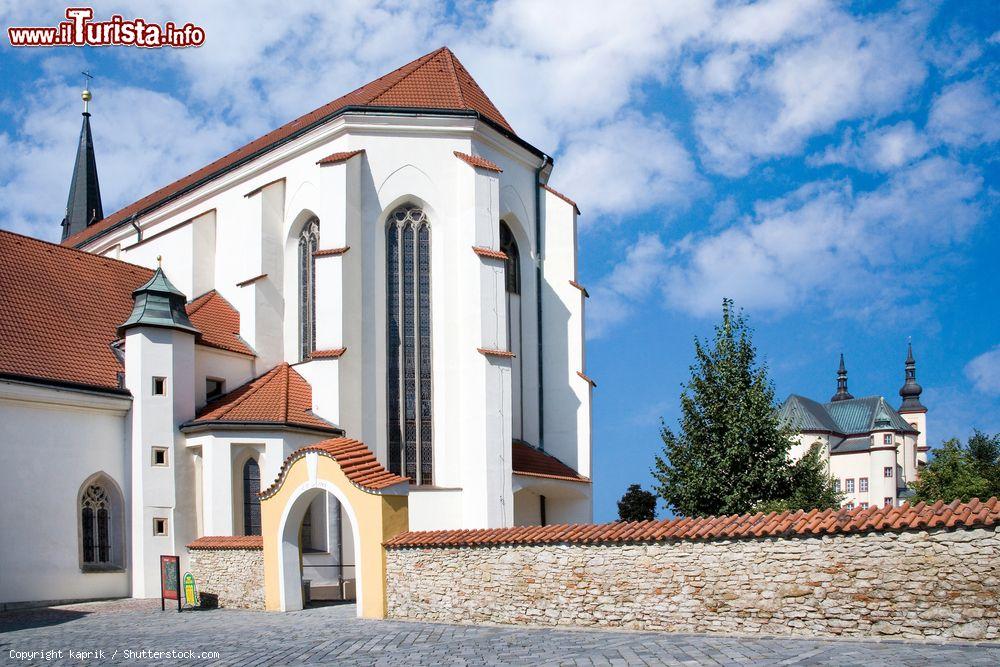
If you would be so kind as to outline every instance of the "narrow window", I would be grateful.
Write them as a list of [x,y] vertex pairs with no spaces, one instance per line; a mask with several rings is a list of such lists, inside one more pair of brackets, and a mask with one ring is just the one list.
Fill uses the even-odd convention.
[[168,519],[164,518],[153,518],[153,536],[167,536]]
[[243,466],[243,501],[244,523],[244,535],[261,535],[261,513],[259,491],[260,493],[260,472],[259,465],[256,460],[251,458]]
[[518,246],[510,227],[501,220],[499,229],[500,249],[506,254],[505,267],[505,303],[507,319],[507,349],[516,355],[511,359],[511,372],[512,438],[523,439],[523,385],[521,328],[522,330],[520,257]]
[[168,452],[167,448],[161,447],[152,447],[152,466],[163,467],[168,466],[167,452]]
[[867,477],[859,478],[859,492],[868,492],[869,488],[869,481]]
[[840,493],[842,489],[841,480],[836,478],[835,483],[835,492]]
[[312,505],[307,509],[302,521],[300,532],[300,543],[301,547],[304,552],[311,552],[315,551],[313,544],[312,515]]
[[889,507],[893,506],[893,498],[891,497],[885,497],[884,500],[884,505],[885,507]]
[[224,392],[225,380],[216,378],[206,378],[206,401],[210,402],[222,396]]
[[152,378],[152,394],[155,396],[162,396],[166,395],[166,378],[164,377],[157,376]]
[[409,205],[396,209],[388,219],[386,227],[386,321],[387,325],[386,352],[389,470],[407,477],[415,484],[433,484],[432,371],[431,345],[430,260],[429,224],[423,210]]
[[855,489],[855,480],[852,478],[845,480],[846,492],[849,493],[854,493]]
[[884,467],[884,477],[887,478],[892,478],[893,476],[893,469],[891,466],[888,466]]
[[315,255],[319,242],[319,218],[312,218],[305,225],[299,237],[299,324],[300,360],[306,360],[315,349],[316,324],[315,319]]
[[884,446],[885,445],[891,445],[892,443],[892,435],[890,434],[884,434],[883,439]]

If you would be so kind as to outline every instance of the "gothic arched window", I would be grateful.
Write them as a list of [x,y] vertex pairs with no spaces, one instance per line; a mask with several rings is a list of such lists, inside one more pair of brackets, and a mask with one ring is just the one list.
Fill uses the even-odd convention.
[[386,225],[387,299],[387,393],[389,469],[419,484],[432,484],[432,421],[430,263],[429,223],[422,209],[411,205],[405,205],[398,208],[390,215]]
[[300,359],[304,360],[308,358],[315,349],[316,324],[315,319],[315,255],[319,242],[319,219],[314,217],[307,221],[299,236],[299,325]]
[[243,467],[243,501],[244,535],[261,535],[261,511],[259,494],[260,490],[260,469],[256,460],[252,458],[247,460]]
[[90,480],[84,484],[79,497],[80,533],[81,539],[81,567],[85,570],[102,570],[122,567],[124,560],[122,554],[123,543],[122,538],[122,501],[115,487],[99,474],[96,479]]
[[512,388],[512,436],[517,439],[523,439],[522,368],[521,361],[522,356],[521,333],[522,324],[520,296],[521,288],[520,257],[517,242],[510,228],[505,222],[501,221],[499,227],[500,249],[506,256],[505,263],[505,281],[507,328],[507,341],[508,349],[513,352],[511,384]]

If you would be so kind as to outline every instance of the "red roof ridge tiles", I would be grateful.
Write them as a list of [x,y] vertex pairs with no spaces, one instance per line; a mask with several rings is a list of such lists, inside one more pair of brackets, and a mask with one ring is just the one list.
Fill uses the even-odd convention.
[[312,413],[312,388],[303,377],[286,363],[281,363],[262,375],[231,391],[203,407],[194,419],[184,424],[183,428],[221,424],[254,424],[288,426],[328,432],[341,432],[337,427]]
[[576,482],[590,483],[589,479],[581,475],[575,470],[550,454],[537,449],[526,443],[516,440],[512,444],[512,469],[514,474],[545,478],[566,480]]
[[499,173],[503,173],[503,169],[495,163],[481,156],[468,154],[458,151],[454,151],[454,155],[471,166]]
[[579,208],[575,201],[574,201],[565,195],[551,187],[543,184],[542,188],[547,191],[559,198],[572,205],[577,215],[582,215]]
[[160,206],[168,200],[187,192],[222,174],[251,160],[351,107],[398,108],[472,111],[515,138],[516,133],[501,113],[449,49],[442,47],[402,66],[277,128],[223,156],[209,164],[139,199],[63,241],[64,245],[77,246],[89,241],[111,228],[123,224],[133,216],[142,215]]
[[262,499],[269,498],[279,491],[292,465],[307,454],[316,453],[326,456],[336,461],[350,482],[365,491],[378,492],[396,485],[409,482],[408,478],[389,472],[381,465],[368,447],[360,441],[345,437],[338,437],[303,447],[295,451],[285,459],[274,482],[259,494]]
[[262,536],[258,535],[251,535],[247,536],[203,536],[198,538],[186,545],[189,550],[258,550],[263,549]]
[[956,500],[947,504],[939,501],[931,505],[921,502],[914,505],[907,503],[899,507],[793,511],[693,518],[677,518],[654,521],[520,527],[490,530],[474,530],[414,531],[401,534],[386,542],[385,547],[397,548],[475,546],[492,546],[506,544],[596,543],[647,542],[681,540],[749,539],[768,537],[801,537],[815,535],[844,535],[875,531],[895,532],[939,528],[950,529],[1000,525],[1000,504],[995,496],[984,502],[975,498],[966,503]]
[[317,161],[317,165],[327,165],[340,163],[348,160],[353,157],[365,152],[364,149],[359,149],[350,151],[336,152],[326,156]]
[[480,257],[502,260],[506,261],[509,257],[505,252],[484,247],[478,246],[472,246],[473,251]]

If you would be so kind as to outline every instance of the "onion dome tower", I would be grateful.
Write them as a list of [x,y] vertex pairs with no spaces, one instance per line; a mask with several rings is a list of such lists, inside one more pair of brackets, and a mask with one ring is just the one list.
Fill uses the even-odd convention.
[[922,386],[916,381],[915,370],[915,361],[912,351],[912,344],[908,344],[908,354],[905,363],[905,381],[899,392],[903,400],[900,408],[900,412],[907,412],[926,411],[926,409],[920,401],[920,397],[922,392]]

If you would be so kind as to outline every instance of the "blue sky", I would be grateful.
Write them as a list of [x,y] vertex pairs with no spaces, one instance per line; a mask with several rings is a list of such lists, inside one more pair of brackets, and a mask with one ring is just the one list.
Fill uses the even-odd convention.
[[[795,391],[822,400],[833,394],[837,355],[845,352],[854,395],[881,394],[897,402],[907,338],[913,341],[932,443],[979,428],[1000,432],[1000,250],[997,147],[1000,131],[1000,5],[989,0],[960,2],[839,3],[818,1],[630,3],[628,13],[607,2],[383,2],[211,3],[163,0],[138,3],[94,3],[98,19],[116,12],[155,21],[195,22],[207,30],[206,46],[189,50],[87,49],[14,50],[2,41],[0,67],[5,83],[0,105],[0,226],[54,241],[59,232],[79,125],[79,70],[95,73],[94,131],[105,209],[108,213],[267,131],[444,43],[451,47],[522,137],[556,157],[551,184],[580,203],[580,279],[588,288],[588,373],[598,381],[594,405],[595,519],[613,520],[616,500],[632,481],[647,485],[661,417],[674,423],[695,335],[708,336],[726,295],[749,314],[780,399]],[[65,4],[0,1],[2,25],[55,25]]]

